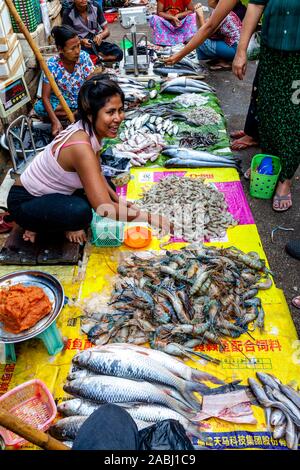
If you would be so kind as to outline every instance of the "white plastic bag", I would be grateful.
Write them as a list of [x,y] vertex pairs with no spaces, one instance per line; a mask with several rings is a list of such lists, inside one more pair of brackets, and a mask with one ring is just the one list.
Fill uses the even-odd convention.
[[249,45],[247,49],[247,54],[248,60],[255,60],[259,59],[260,48],[260,44],[261,40],[260,32],[255,32],[252,36],[250,40]]

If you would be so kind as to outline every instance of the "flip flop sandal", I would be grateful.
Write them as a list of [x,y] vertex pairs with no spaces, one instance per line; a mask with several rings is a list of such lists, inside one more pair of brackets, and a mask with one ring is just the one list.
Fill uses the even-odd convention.
[[244,174],[244,178],[247,180],[250,180],[251,174],[251,168],[248,168]]
[[212,65],[208,68],[212,71],[219,71],[224,70],[224,71],[233,69],[231,65],[219,65],[215,64],[217,65]]
[[242,150],[253,147],[259,144],[256,143],[254,143],[250,144],[245,142],[239,142],[240,139],[244,137],[244,136],[242,137],[237,139],[232,142],[231,147],[231,149],[237,151]]
[[[291,192],[290,192],[286,195],[280,196],[276,194],[274,195],[273,200],[273,204],[272,206],[274,211],[279,212],[283,212],[288,210],[292,207],[292,203]],[[290,203],[290,205],[288,207],[280,209],[281,208],[276,208],[275,204],[281,204],[279,203],[283,201],[291,202]]]
[[293,298],[291,302],[292,302],[292,305],[296,308],[300,309],[300,296],[297,296]]

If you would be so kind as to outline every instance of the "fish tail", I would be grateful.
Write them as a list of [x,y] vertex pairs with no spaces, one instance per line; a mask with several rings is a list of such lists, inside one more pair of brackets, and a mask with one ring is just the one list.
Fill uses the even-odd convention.
[[193,408],[194,409],[200,409],[201,407],[201,402],[194,396],[194,392],[202,393],[200,392],[203,391],[203,387],[208,388],[204,385],[196,382],[187,382],[187,380],[182,388],[181,393],[182,395],[185,399]]

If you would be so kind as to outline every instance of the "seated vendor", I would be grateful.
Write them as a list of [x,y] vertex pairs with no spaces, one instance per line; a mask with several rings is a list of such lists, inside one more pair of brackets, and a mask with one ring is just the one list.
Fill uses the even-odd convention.
[[101,147],[102,138],[116,138],[120,124],[124,119],[124,95],[117,83],[99,75],[95,75],[84,83],[80,90],[78,100],[78,121],[64,130],[33,159],[21,176],[17,178],[8,195],[7,206],[12,219],[25,230],[23,237],[25,241],[34,242],[37,232],[50,233],[62,232],[70,242],[84,243],[86,239],[86,231],[92,219],[93,209],[101,216],[105,216],[116,220],[145,222],[162,229],[165,234],[170,228],[168,219],[159,215],[146,212],[120,198],[107,182],[102,172],[98,154]]
[[[68,26],[57,26],[53,28],[51,33],[54,38],[59,55],[49,58],[47,64],[49,69],[53,76],[58,87],[71,110],[75,112],[77,108],[77,100],[80,87],[94,70],[94,66],[88,54],[81,50],[80,39],[74,30]],[[58,99],[51,90],[51,86],[47,77],[43,77],[42,97],[33,108],[38,116],[50,118],[52,126],[52,135],[55,136],[63,129],[61,121],[66,119],[66,114]]]
[[123,51],[115,44],[105,41],[110,35],[107,24],[100,6],[92,0],[74,0],[74,5],[63,14],[63,24],[66,24],[72,27],[77,33],[80,38],[82,49],[92,55],[98,55],[104,62],[120,62],[123,57]]
[[196,20],[194,9],[193,2],[189,0],[158,0],[157,5],[157,15],[152,15],[150,18],[149,24],[152,31],[152,42],[157,45],[170,46],[187,43],[197,31]]
[[[197,48],[197,55],[199,60],[216,59],[217,63],[209,68],[212,70],[217,70],[226,69],[231,70],[231,61],[234,59],[241,34],[242,22],[237,14],[232,10],[225,18],[213,35]],[[194,6],[197,17],[197,23],[198,29],[204,26],[205,22],[201,3]],[[208,0],[208,4],[210,8],[215,9],[220,1],[218,0]]]

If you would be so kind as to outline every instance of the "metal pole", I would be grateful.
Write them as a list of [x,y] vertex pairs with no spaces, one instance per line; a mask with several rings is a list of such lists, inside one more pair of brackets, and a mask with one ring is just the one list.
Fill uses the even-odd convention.
[[136,26],[135,23],[132,27],[131,32],[132,39],[133,53],[134,73],[135,74],[133,75],[138,76],[139,73],[138,68],[137,48],[137,43],[136,30]]

